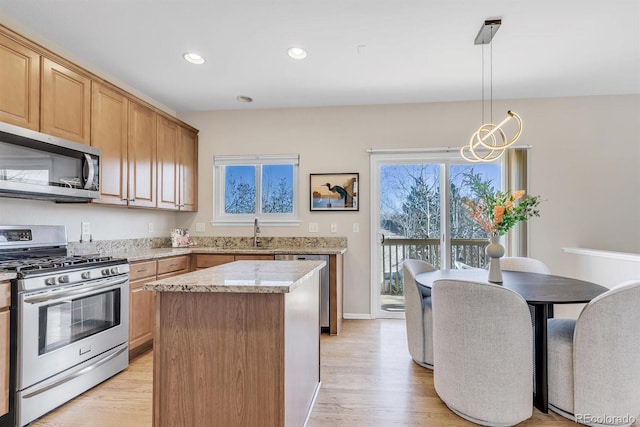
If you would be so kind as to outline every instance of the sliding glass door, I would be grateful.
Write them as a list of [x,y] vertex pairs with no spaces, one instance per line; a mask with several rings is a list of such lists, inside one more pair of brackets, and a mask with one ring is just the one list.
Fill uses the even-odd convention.
[[409,258],[421,259],[432,264],[437,268],[462,268],[467,266],[484,267],[484,248],[487,243],[487,238],[472,221],[463,205],[464,198],[471,195],[469,185],[472,179],[479,179],[499,189],[501,184],[500,164],[478,164],[462,163],[458,155],[453,156],[421,154],[414,153],[409,156],[402,154],[372,155],[371,165],[372,177],[372,222],[374,229],[371,258],[372,270],[372,309],[376,317],[404,317],[404,296],[402,274],[402,261]]

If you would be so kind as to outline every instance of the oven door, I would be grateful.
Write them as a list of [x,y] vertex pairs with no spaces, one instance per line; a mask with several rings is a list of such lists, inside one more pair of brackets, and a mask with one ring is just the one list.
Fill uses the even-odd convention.
[[17,390],[21,390],[94,357],[128,341],[129,291],[128,275],[95,280],[77,285],[36,292],[28,292],[18,296],[18,341]]

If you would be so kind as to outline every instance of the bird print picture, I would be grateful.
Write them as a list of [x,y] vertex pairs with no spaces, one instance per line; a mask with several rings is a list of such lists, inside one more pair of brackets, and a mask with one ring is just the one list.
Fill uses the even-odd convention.
[[336,174],[310,174],[310,186],[311,192],[310,197],[311,203],[309,208],[313,211],[327,211],[331,210],[348,211],[358,211],[358,189],[359,173],[338,173]]

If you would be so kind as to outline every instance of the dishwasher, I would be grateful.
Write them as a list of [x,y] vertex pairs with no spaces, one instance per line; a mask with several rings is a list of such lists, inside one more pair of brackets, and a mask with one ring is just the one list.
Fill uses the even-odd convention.
[[275,260],[318,260],[325,261],[326,265],[321,269],[320,274],[320,324],[322,332],[329,332],[329,268],[329,255],[324,255],[295,254],[291,255],[275,255]]

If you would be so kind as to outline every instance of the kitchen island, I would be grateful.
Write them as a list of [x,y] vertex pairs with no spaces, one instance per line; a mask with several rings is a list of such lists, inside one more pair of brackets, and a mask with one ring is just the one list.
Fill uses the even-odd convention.
[[306,424],[320,385],[319,270],[326,264],[321,261],[238,261],[148,283],[143,289],[156,292],[156,312],[154,336],[153,423],[154,427],[229,426],[275,426],[298,427]]

